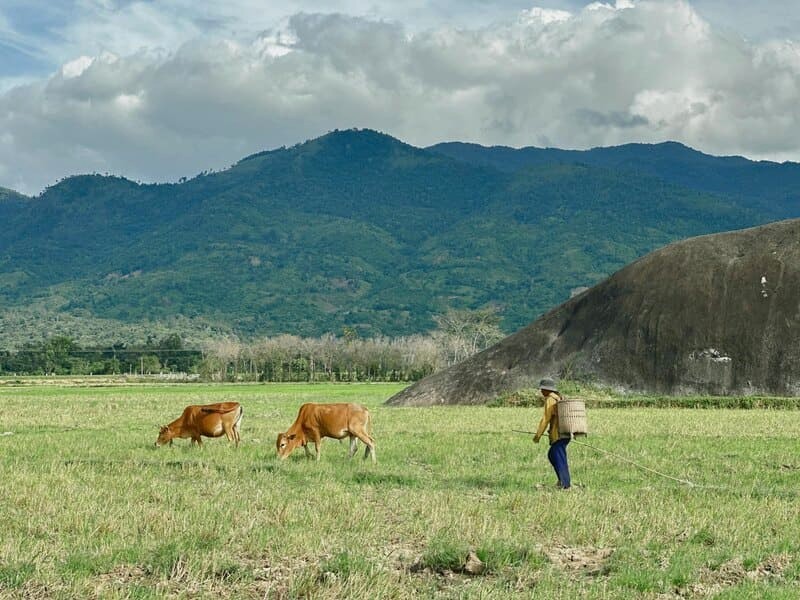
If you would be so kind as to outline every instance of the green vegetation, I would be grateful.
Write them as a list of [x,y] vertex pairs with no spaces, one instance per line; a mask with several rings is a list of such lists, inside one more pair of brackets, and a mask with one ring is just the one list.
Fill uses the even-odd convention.
[[[176,386],[72,387],[0,387],[0,466],[5,478],[0,490],[0,598],[421,598],[663,598],[667,597],[796,598],[800,587],[800,522],[796,519],[800,476],[800,422],[793,411],[665,408],[591,409],[592,444],[697,485],[680,485],[575,443],[569,449],[575,489],[568,493],[556,491],[544,447],[508,429],[531,429],[540,417],[540,408],[441,407],[424,409],[387,408],[380,404],[402,386],[377,384],[189,385]],[[305,460],[300,453],[281,463],[275,458],[274,435],[291,423],[300,404],[306,401],[358,401],[371,407],[379,462],[348,461],[346,444],[325,441],[320,463]],[[179,440],[172,448],[153,448],[158,425],[175,418],[186,404],[236,399],[244,404],[243,443],[237,450],[223,440],[209,440],[201,450]]]
[[738,199],[769,213],[774,220],[797,217],[800,212],[800,198],[797,191],[800,186],[800,164],[789,162],[752,161],[740,156],[728,156],[722,157],[706,155],[676,142],[653,144],[632,143],[614,147],[597,148],[581,151],[531,147],[516,149],[502,146],[488,147],[473,144],[450,142],[429,147],[430,151],[476,165],[488,166],[512,173],[535,166],[580,164],[613,170],[649,174],[667,182],[698,191],[702,191]]
[[[655,408],[730,409],[768,409],[791,410],[800,409],[800,399],[792,397],[750,396],[688,396],[666,395],[647,395],[639,393],[620,393],[592,384],[568,381],[559,388],[567,398],[578,398],[584,400],[587,407],[592,409],[601,408],[607,409],[620,408]],[[496,407],[537,407],[542,405],[539,389],[522,389],[497,397],[489,406]]]
[[503,337],[498,325],[499,317],[493,309],[479,311],[450,311],[435,318],[440,327],[429,335],[394,338],[381,337],[361,339],[353,328],[345,328],[342,336],[328,335],[317,338],[303,338],[286,334],[245,343],[226,337],[206,340],[201,349],[186,348],[180,335],[173,333],[159,339],[150,335],[144,343],[83,347],[67,336],[56,336],[41,342],[28,342],[16,351],[0,351],[0,375],[129,375],[170,374],[197,375],[209,381],[313,382],[318,381],[408,381],[417,380],[480,351]]
[[175,333],[158,340],[151,338],[137,348],[120,345],[105,347],[82,348],[70,338],[62,336],[54,337],[42,342],[29,342],[15,352],[0,352],[0,373],[27,375],[98,375],[128,373],[152,374],[161,372],[174,373],[195,373],[202,358],[202,351],[183,348],[183,340]]
[[[244,340],[287,333],[310,338],[351,329],[363,337],[411,335],[433,330],[436,316],[449,310],[493,308],[500,310],[502,330],[511,333],[569,297],[573,289],[592,285],[652,249],[686,237],[756,225],[778,218],[774,203],[764,203],[760,194],[731,195],[724,189],[713,195],[700,185],[707,172],[680,182],[636,164],[538,163],[508,172],[494,164],[479,165],[413,147],[372,131],[339,131],[291,148],[256,154],[221,172],[204,174],[181,184],[140,185],[121,178],[86,175],[65,179],[33,199],[9,195],[0,201],[0,351],[18,348],[27,342],[65,335],[86,346],[122,342],[140,344],[149,333],[178,332],[185,340],[203,340],[230,333]],[[781,215],[800,215],[791,198],[782,204]]]

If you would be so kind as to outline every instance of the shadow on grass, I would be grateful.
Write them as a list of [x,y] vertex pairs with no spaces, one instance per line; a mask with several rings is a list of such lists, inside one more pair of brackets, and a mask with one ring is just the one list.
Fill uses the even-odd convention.
[[[445,490],[458,489],[477,489],[482,491],[501,490],[527,490],[531,486],[513,478],[497,479],[475,476],[456,478],[438,478],[424,483],[425,487]],[[423,482],[416,477],[402,474],[379,472],[361,472],[353,474],[352,478],[355,484],[394,487],[418,488],[423,486]]]
[[274,464],[261,464],[251,467],[250,471],[253,473],[273,473],[277,471],[277,466]]
[[99,425],[90,427],[73,425],[71,426],[34,425],[21,430],[12,431],[14,435],[24,436],[53,434],[70,433],[78,433],[91,434],[99,432],[105,433],[118,432],[126,433],[142,431],[153,432],[154,440],[158,433],[157,428],[149,426],[127,426],[115,428]]
[[796,500],[800,495],[797,491],[784,489],[780,490],[767,488],[762,489],[755,489],[747,491],[743,491],[731,490],[732,494],[742,497],[756,499],[771,499],[792,500]]
[[375,485],[393,487],[419,487],[419,482],[416,478],[407,476],[390,473],[363,472],[353,474],[353,481],[358,484]]
[[450,487],[457,486],[463,488],[487,490],[516,490],[523,491],[532,489],[530,483],[523,483],[522,481],[512,478],[491,478],[476,476],[469,476],[467,477],[456,478],[448,480],[444,487]]
[[91,459],[71,459],[63,461],[65,466],[83,466],[97,468],[101,468],[118,472],[120,466],[125,466],[139,468],[166,467],[171,469],[188,470],[200,469],[204,470],[211,469],[221,473],[228,472],[229,468],[224,465],[211,463],[195,460],[177,461],[179,460],[159,461],[126,460]]

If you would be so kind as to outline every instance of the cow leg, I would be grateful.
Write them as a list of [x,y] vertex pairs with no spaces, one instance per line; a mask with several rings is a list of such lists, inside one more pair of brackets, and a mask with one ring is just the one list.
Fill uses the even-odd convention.
[[358,442],[358,438],[353,435],[350,435],[350,441],[349,458],[353,457],[357,451]]
[[365,461],[369,456],[374,464],[376,460],[375,447],[374,440],[372,440],[372,445],[367,445],[364,456]]
[[307,443],[305,444],[303,444],[304,452],[305,450],[305,455],[307,458],[311,458],[311,453]]
[[362,431],[356,431],[352,432],[366,445],[364,459],[371,457],[373,463],[376,462],[375,447],[375,443],[373,438]]
[[233,426],[224,422],[222,424],[225,435],[229,442],[235,442],[235,436]]
[[320,461],[321,438],[317,438],[313,440],[315,447],[315,457],[316,461]]
[[235,444],[237,448],[240,441],[240,426],[243,415],[243,410],[240,406],[239,414],[237,419],[234,424],[233,429],[235,437]]
[[232,424],[227,424],[223,423],[223,428],[226,436],[229,441],[234,442],[236,448],[238,447],[240,439],[238,428],[238,421]]
[[241,439],[240,434],[239,421],[237,421],[234,425],[233,429],[235,445],[238,448],[239,443]]
[[192,444],[196,443],[199,447],[202,447],[203,443],[199,435],[197,436],[193,436],[192,439]]

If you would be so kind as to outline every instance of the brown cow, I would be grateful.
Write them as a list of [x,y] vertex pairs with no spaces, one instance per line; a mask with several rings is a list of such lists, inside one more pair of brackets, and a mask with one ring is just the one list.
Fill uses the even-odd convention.
[[300,407],[297,418],[288,431],[278,434],[276,446],[279,457],[285,460],[297,446],[303,446],[307,457],[311,455],[307,443],[314,442],[317,462],[320,458],[321,438],[328,437],[341,440],[346,437],[350,437],[350,459],[355,454],[359,438],[366,446],[364,458],[371,456],[373,462],[376,462],[375,443],[370,434],[370,413],[364,406],[352,403],[339,403],[323,404],[307,403]]
[[174,438],[191,438],[192,442],[202,446],[201,436],[212,437],[219,437],[225,434],[229,441],[234,441],[237,448],[240,440],[240,425],[243,413],[243,409],[238,402],[222,402],[205,405],[191,405],[186,407],[180,417],[169,424],[160,428],[160,433],[155,443],[156,447],[167,443],[171,445]]

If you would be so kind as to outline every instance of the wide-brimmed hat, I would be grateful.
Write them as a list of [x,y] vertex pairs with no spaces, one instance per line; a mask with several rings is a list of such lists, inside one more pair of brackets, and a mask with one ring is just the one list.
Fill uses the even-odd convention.
[[542,378],[539,384],[539,389],[557,392],[558,390],[556,384],[554,380],[550,378]]

